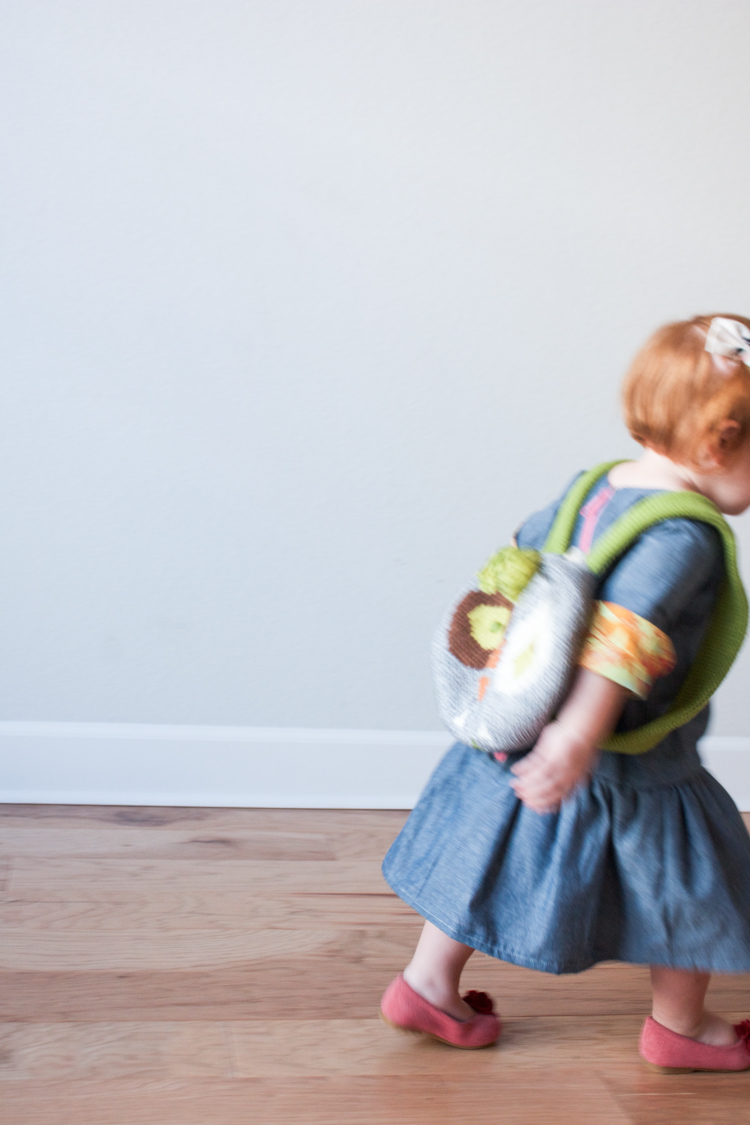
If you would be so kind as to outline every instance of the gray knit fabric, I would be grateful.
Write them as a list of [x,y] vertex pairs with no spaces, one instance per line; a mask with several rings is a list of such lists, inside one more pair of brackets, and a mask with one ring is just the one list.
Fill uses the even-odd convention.
[[489,752],[519,750],[533,745],[545,725],[554,715],[568,691],[593,608],[592,597],[597,580],[577,551],[565,556],[544,552],[540,569],[523,590],[511,614],[497,664],[491,668],[489,657],[485,667],[469,666],[452,653],[449,638],[462,606],[468,602],[476,584],[469,587],[447,612],[436,635],[432,652],[434,678],[439,712],[449,731],[461,742]]

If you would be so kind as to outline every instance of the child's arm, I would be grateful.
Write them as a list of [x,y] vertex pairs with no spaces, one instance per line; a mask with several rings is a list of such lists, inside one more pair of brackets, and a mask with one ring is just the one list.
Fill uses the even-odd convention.
[[600,743],[614,728],[629,694],[625,688],[585,668],[579,668],[572,690],[555,719],[544,728],[532,751],[510,769],[517,776],[512,785],[517,795],[526,806],[539,813],[554,811],[585,777],[590,775],[598,759]]

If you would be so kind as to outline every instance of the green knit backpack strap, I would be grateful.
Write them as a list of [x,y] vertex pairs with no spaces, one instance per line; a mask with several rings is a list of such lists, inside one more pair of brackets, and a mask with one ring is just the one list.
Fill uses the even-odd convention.
[[576,479],[560,504],[543,549],[546,553],[563,554],[568,550],[581,507],[592,486],[621,461],[617,460],[599,464]]
[[670,732],[688,722],[705,706],[731,667],[744,638],[748,621],[748,603],[738,569],[735,539],[731,529],[716,506],[704,496],[689,491],[659,493],[632,506],[594,546],[587,558],[589,568],[600,576],[647,529],[665,520],[683,518],[707,523],[720,533],[724,552],[725,575],[704,640],[687,676],[670,709],[663,715],[633,731],[613,735],[602,744],[604,749],[621,753],[640,754],[650,750]]

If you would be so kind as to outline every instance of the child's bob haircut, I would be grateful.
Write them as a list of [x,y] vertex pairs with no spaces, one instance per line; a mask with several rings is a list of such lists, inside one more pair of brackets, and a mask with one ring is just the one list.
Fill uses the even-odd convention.
[[[695,317],[691,320],[669,324],[658,330],[637,354],[625,378],[622,395],[625,422],[635,440],[676,461],[697,468],[705,468],[707,460],[713,459],[719,467],[728,467],[750,433],[750,371],[740,359],[713,355],[705,351],[706,334],[714,315],[738,321],[750,328],[750,319],[734,314],[721,313]],[[730,440],[719,443],[719,425],[726,420],[735,421],[740,426]]]

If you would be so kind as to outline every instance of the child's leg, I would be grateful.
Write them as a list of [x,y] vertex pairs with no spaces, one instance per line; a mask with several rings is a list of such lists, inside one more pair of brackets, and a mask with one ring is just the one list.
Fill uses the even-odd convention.
[[651,966],[651,982],[653,997],[652,1019],[676,1033],[713,1046],[728,1046],[737,1042],[737,1037],[731,1024],[714,1014],[704,1010],[704,1000],[710,977],[708,973],[673,969],[662,966]]
[[432,1005],[459,1020],[470,1020],[476,1013],[460,997],[459,984],[462,971],[473,951],[471,947],[455,941],[432,924],[426,921],[412,960],[404,971],[404,979],[409,986]]

